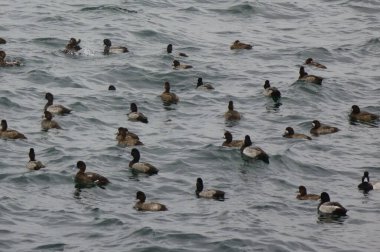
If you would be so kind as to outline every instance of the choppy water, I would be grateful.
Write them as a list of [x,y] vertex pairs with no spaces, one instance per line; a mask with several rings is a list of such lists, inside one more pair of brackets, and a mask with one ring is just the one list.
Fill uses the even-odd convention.
[[[380,77],[380,4],[378,0],[358,1],[136,1],[36,1],[6,0],[0,2],[0,36],[9,42],[1,47],[11,59],[20,59],[24,64],[19,68],[0,68],[0,119],[7,119],[9,127],[23,132],[29,138],[24,141],[1,140],[0,180],[0,251],[347,251],[378,251],[380,193],[372,191],[367,196],[356,189],[364,170],[368,170],[373,180],[380,180],[379,159],[379,127],[349,124],[348,114],[353,103],[373,113],[379,113]],[[115,132],[121,125],[139,135],[145,146],[139,148],[144,161],[149,161],[161,170],[156,176],[134,176],[128,169],[130,148],[116,146]],[[294,199],[299,184],[305,184],[311,193],[329,192],[332,200],[337,200],[349,209],[348,216],[337,220],[321,220],[316,213],[317,202],[301,202]],[[243,161],[238,150],[221,147],[223,132],[229,129],[237,140],[247,134],[270,155],[270,164]],[[73,165],[79,160],[86,161],[89,171],[97,172],[109,178],[111,183],[106,190],[99,188],[83,189],[79,195],[75,193]],[[65,130],[40,131],[40,122],[47,91],[55,94],[55,101],[74,109],[71,115],[55,118]],[[297,132],[308,133],[313,119],[340,127],[340,132],[306,141],[283,139],[284,128],[291,125]],[[322,87],[296,83],[299,67],[307,57],[312,57],[329,67],[325,70],[307,67],[307,72],[325,77]],[[137,212],[132,208],[137,190],[145,191],[148,199],[166,204],[170,211],[157,213]],[[206,187],[215,187],[225,191],[228,198],[223,202],[197,199],[194,194],[196,179],[199,175],[204,179]],[[195,67],[191,70],[175,71],[170,67],[174,56],[167,55],[165,50],[168,43],[173,43],[175,52],[185,52],[191,57],[180,60]],[[283,93],[282,106],[275,108],[272,101],[261,95],[266,78]],[[164,107],[159,97],[164,81],[170,81],[173,90],[180,98],[180,104]],[[148,125],[127,121],[126,116],[132,101],[150,118]],[[128,45],[129,54],[104,56],[102,42],[103,38],[110,38],[114,45]],[[68,56],[60,53],[70,37],[81,38],[83,53],[78,56]],[[226,124],[223,117],[230,99],[234,101],[236,109],[244,115],[238,124]],[[47,165],[46,169],[34,172],[25,169],[30,147],[35,149],[37,158]],[[231,51],[228,46],[237,39],[255,45],[251,51]],[[210,92],[195,90],[196,79],[201,76],[217,88]],[[107,92],[108,84],[116,85],[117,92]]]

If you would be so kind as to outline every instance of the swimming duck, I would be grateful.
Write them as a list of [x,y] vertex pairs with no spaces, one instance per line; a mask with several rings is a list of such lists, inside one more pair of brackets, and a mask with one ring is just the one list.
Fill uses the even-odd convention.
[[[170,54],[172,53],[173,48],[172,44],[168,44],[167,49],[167,53]],[[188,57],[188,55],[184,53],[178,53],[178,55],[184,57]]]
[[270,96],[273,100],[274,102],[278,102],[281,97],[281,94],[279,90],[275,87],[271,87],[270,84],[269,80],[266,80],[264,86],[264,92],[263,92],[265,96]]
[[54,97],[53,94],[52,94],[48,92],[48,93],[45,94],[45,99],[48,100],[44,108],[44,111],[47,111],[53,114],[55,114],[62,115],[67,114],[71,112],[71,109],[67,108],[62,105],[57,104],[53,104]]
[[6,53],[4,51],[0,51],[0,67],[16,66],[20,66],[22,64],[18,61],[5,61]]
[[164,104],[177,104],[179,100],[178,96],[174,93],[170,92],[170,83],[166,81],[164,84],[164,89],[165,91],[160,95],[161,99],[162,100]]
[[78,184],[86,186],[90,186],[97,185],[101,187],[106,185],[110,183],[108,179],[107,178],[96,173],[90,172],[85,172],[86,168],[86,164],[82,161],[78,161],[77,163],[77,167],[79,170],[76,175],[75,178],[75,182]]
[[80,39],[76,40],[75,38],[71,38],[65,48],[63,52],[66,54],[72,54],[82,49],[81,48],[79,45],[81,41]]
[[173,69],[177,70],[180,69],[186,69],[193,68],[191,65],[181,64],[180,63],[178,60],[174,60],[173,63]]
[[162,204],[153,202],[145,203],[146,197],[145,193],[141,191],[138,191],[136,194],[136,199],[139,200],[135,205],[134,208],[140,211],[166,211],[168,210],[166,206]]
[[300,200],[318,200],[320,199],[320,195],[312,194],[307,194],[307,191],[305,186],[301,185],[300,187],[299,185],[299,193],[296,198]]
[[38,170],[45,167],[45,165],[43,165],[40,161],[36,161],[35,158],[35,153],[33,148],[30,148],[29,155],[30,160],[29,161],[26,166],[29,170]]
[[224,200],[225,192],[220,190],[210,189],[203,190],[204,186],[203,185],[203,181],[201,178],[197,178],[196,185],[196,190],[195,192],[197,197],[200,198],[207,198],[211,199]]
[[127,128],[121,127],[119,127],[116,139],[118,140],[118,144],[122,145],[131,146],[139,145],[143,145],[143,144],[140,140],[139,142],[139,137],[135,134],[131,132],[129,132]]
[[339,129],[338,128],[323,124],[321,124],[318,120],[314,120],[312,123],[313,128],[311,128],[310,133],[317,136],[319,135],[326,134],[334,133],[339,131]]
[[341,216],[345,216],[347,211],[347,209],[343,207],[340,203],[336,202],[330,202],[330,198],[328,193],[324,192],[322,192],[320,198],[321,199],[320,203],[318,207],[318,212],[321,214],[328,214]]
[[239,147],[239,148],[243,145],[244,141],[242,140],[233,140],[232,134],[228,131],[227,130],[224,134],[224,138],[227,139],[223,142],[222,146],[229,147]]
[[311,83],[321,85],[323,79],[324,78],[313,75],[308,75],[307,71],[306,73],[303,66],[301,66],[300,68],[299,75],[300,73],[299,80],[300,80]]
[[115,91],[116,89],[117,88],[113,85],[109,85],[108,90],[111,91]]
[[226,120],[240,120],[241,118],[241,116],[239,112],[235,110],[234,109],[233,101],[229,101],[228,110],[229,111],[225,112],[224,116]]
[[319,63],[314,61],[312,58],[308,58],[305,62],[306,65],[311,65],[317,67],[317,68],[326,69],[327,67]]
[[46,130],[54,128],[58,129],[62,129],[58,123],[54,120],[52,120],[52,114],[48,111],[44,111],[44,116],[45,118],[41,121],[41,125],[42,129],[48,131]]
[[296,133],[294,133],[294,131],[292,127],[287,127],[283,136],[283,137],[288,138],[303,139],[312,140],[312,138],[304,134]]
[[127,114],[129,119],[133,121],[139,121],[144,123],[148,123],[148,119],[147,118],[143,113],[139,112],[138,113],[137,105],[135,103],[131,103],[130,106],[130,112]]
[[131,151],[131,154],[134,160],[130,161],[129,166],[133,170],[138,172],[145,173],[149,175],[157,174],[159,170],[151,164],[143,162],[139,162],[140,158],[140,154],[138,150],[135,148],[134,147]]
[[196,89],[211,90],[215,88],[210,84],[208,83],[203,83],[203,79],[202,78],[198,78],[197,83]]
[[372,113],[370,113],[365,111],[361,111],[359,107],[357,105],[353,105],[352,107],[352,111],[350,115],[350,119],[354,121],[356,121],[369,122],[374,121],[379,119],[379,116]]
[[127,48],[122,46],[112,46],[112,44],[110,40],[109,39],[105,39],[103,40],[104,46],[104,54],[108,54],[113,53],[115,54],[120,53],[124,53],[129,52]]
[[10,139],[27,139],[24,134],[21,133],[15,130],[9,129],[8,130],[7,121],[5,120],[1,120],[1,125],[0,136],[1,138]]
[[249,135],[246,135],[244,141],[243,145],[241,146],[240,151],[243,157],[244,157],[261,160],[266,163],[268,164],[269,162],[269,157],[261,148],[257,147],[253,147],[252,144],[251,140]]
[[6,44],[6,40],[2,38],[0,38],[0,44]]
[[231,50],[238,49],[252,49],[252,45],[247,44],[243,43],[238,40],[236,40],[230,47]]
[[367,192],[374,189],[380,189],[380,182],[378,182],[374,184],[370,183],[369,175],[368,171],[365,171],[363,176],[362,179],[362,184],[361,182],[358,186],[358,189]]

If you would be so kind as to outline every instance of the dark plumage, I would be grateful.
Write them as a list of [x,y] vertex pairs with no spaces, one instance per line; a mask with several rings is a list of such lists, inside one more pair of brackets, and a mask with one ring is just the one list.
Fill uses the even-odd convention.
[[292,127],[287,127],[283,136],[283,137],[288,138],[303,139],[312,140],[312,138],[304,134],[296,133],[294,131]]
[[53,114],[62,115],[63,115],[67,114],[71,112],[71,109],[59,104],[53,104],[54,97],[53,94],[52,94],[48,92],[48,93],[45,94],[45,99],[48,100],[44,108],[44,111],[47,111]]
[[261,148],[252,146],[252,142],[249,135],[246,135],[244,141],[243,145],[241,146],[240,151],[243,157],[245,157],[260,160],[268,164],[269,162],[269,157]]
[[117,88],[113,85],[109,85],[108,90],[111,91],[115,91],[116,89]]
[[202,78],[198,78],[197,83],[196,89],[211,90],[215,88],[210,84],[208,83],[203,83],[203,79]]
[[300,200],[318,200],[320,199],[320,195],[312,194],[307,194],[307,192],[306,187],[301,185],[300,187],[299,185],[299,193],[296,198]]
[[311,83],[321,85],[322,83],[323,78],[318,76],[312,75],[308,75],[307,71],[306,73],[303,66],[301,66],[299,72],[299,80],[300,80]]
[[318,212],[321,214],[326,215],[330,215],[345,216],[347,211],[347,209],[343,207],[340,203],[336,202],[330,202],[330,198],[328,193],[322,191],[320,199],[321,197],[321,199],[320,203],[318,207]]
[[234,121],[242,119],[241,118],[241,116],[239,112],[235,110],[234,111],[234,106],[233,101],[229,101],[228,110],[229,111],[225,112],[224,117],[226,120],[230,120]]
[[324,134],[328,134],[338,132],[339,130],[338,128],[323,124],[321,124],[318,120],[314,120],[312,123],[313,128],[311,128],[310,133],[316,136]]
[[76,40],[75,38],[71,38],[66,46],[64,50],[64,53],[67,54],[74,53],[82,49],[81,48],[79,45],[81,41],[80,39]]
[[54,128],[58,129],[62,129],[58,123],[54,120],[52,120],[52,114],[48,111],[44,111],[44,118],[41,122],[41,127],[42,129],[47,131],[48,130]]
[[75,177],[75,181],[78,185],[87,187],[96,185],[101,187],[106,185],[110,183],[108,179],[107,178],[96,173],[90,172],[85,172],[86,168],[86,164],[82,161],[78,161],[77,163],[77,167],[79,170],[76,175]]
[[307,65],[311,65],[317,67],[317,68],[326,69],[327,67],[319,63],[314,61],[312,58],[308,58],[307,60],[306,58],[305,64]]
[[132,170],[138,172],[145,173],[149,175],[157,174],[159,170],[155,167],[149,163],[141,162],[139,162],[140,158],[140,154],[138,150],[135,148],[134,147],[131,151],[131,154],[134,160],[130,161],[129,166]]
[[35,158],[35,153],[33,148],[30,148],[29,155],[29,159],[30,159],[26,166],[29,170],[38,170],[45,167],[40,161],[36,161]]
[[133,121],[139,121],[144,123],[148,123],[148,119],[147,118],[143,113],[139,112],[138,113],[137,105],[135,103],[131,103],[130,106],[130,112],[128,114],[128,118]]
[[170,91],[170,83],[166,81],[164,84],[164,91],[160,96],[163,103],[168,105],[171,104],[177,104],[179,100],[178,96],[175,93],[171,92]]
[[123,145],[130,146],[143,145],[143,144],[139,139],[139,137],[135,134],[131,132],[129,132],[127,128],[121,127],[119,127],[116,139],[118,140],[118,144]]
[[201,178],[197,178],[196,185],[196,190],[195,192],[197,197],[208,198],[210,198],[220,200],[224,200],[225,192],[220,190],[210,189],[208,189],[204,190],[203,181]]
[[107,54],[105,55],[112,53],[116,54],[119,53],[124,53],[129,52],[127,48],[128,47],[118,46],[112,46],[112,44],[110,40],[109,39],[105,39],[103,40],[104,46],[104,54]]
[[357,105],[353,105],[352,107],[352,111],[350,115],[350,119],[353,121],[371,122],[379,119],[379,116],[375,114],[364,111],[361,111],[359,107]]
[[0,137],[6,139],[26,139],[25,135],[15,130],[9,129],[8,128],[7,121],[5,120],[1,120],[1,124]]
[[6,54],[4,51],[0,51],[0,67],[8,67],[15,66],[19,66],[22,64],[18,61],[7,61],[5,60]]
[[146,196],[144,192],[140,191],[139,190],[136,194],[136,199],[140,200],[135,204],[134,208],[140,211],[166,211],[168,210],[166,206],[162,204],[153,202],[146,203],[145,200],[146,200]]
[[6,40],[2,38],[0,38],[0,44],[6,44]]
[[231,50],[238,49],[252,49],[252,45],[247,44],[243,43],[238,40],[236,40],[230,47]]
[[[170,54],[172,53],[173,49],[173,45],[172,44],[168,44],[167,49],[167,53]],[[180,53],[182,52],[178,53],[178,56],[184,57],[188,57],[188,55],[184,53]]]
[[173,63],[173,69],[186,69],[193,68],[191,65],[181,64],[178,60],[174,60]]
[[224,134],[224,138],[227,139],[223,142],[222,146],[229,147],[239,147],[239,148],[243,145],[244,141],[242,140],[233,140],[232,134],[228,131],[227,130]]

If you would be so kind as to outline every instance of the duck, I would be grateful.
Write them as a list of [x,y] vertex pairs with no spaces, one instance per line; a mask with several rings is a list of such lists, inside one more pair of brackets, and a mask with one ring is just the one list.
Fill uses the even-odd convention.
[[[172,44],[168,44],[167,49],[167,53],[170,54],[171,54],[173,49],[173,45]],[[184,57],[188,57],[188,55],[184,53],[178,53],[179,56]]]
[[76,175],[75,178],[75,182],[80,185],[87,186],[91,186],[96,185],[101,187],[105,186],[111,182],[105,177],[96,173],[92,172],[85,172],[86,170],[86,166],[85,162],[81,161],[77,161],[77,167],[79,170]]
[[312,140],[312,138],[304,134],[296,133],[295,133],[293,128],[291,127],[287,127],[285,130],[285,132],[283,136],[283,137],[287,138],[302,139]]
[[324,215],[328,215],[345,216],[348,210],[341,205],[340,203],[336,202],[330,202],[330,198],[328,193],[326,192],[322,192],[320,196],[320,203],[318,206],[318,211],[319,213]]
[[80,39],[76,40],[75,38],[71,38],[65,48],[63,52],[66,54],[75,54],[73,53],[77,52],[81,50],[81,47],[79,45],[81,41]]
[[18,61],[5,61],[6,53],[4,51],[0,51],[0,67],[16,66],[20,66],[22,64]]
[[17,131],[12,129],[8,129],[7,121],[3,119],[2,121],[1,119],[1,124],[0,137],[6,139],[27,139],[24,134],[21,133]]
[[140,158],[140,152],[135,148],[134,147],[131,151],[131,154],[134,160],[130,161],[129,166],[132,170],[138,172],[145,173],[149,175],[157,174],[159,170],[155,167],[149,163],[141,162],[139,162]]
[[143,144],[139,139],[139,137],[135,134],[131,132],[129,132],[127,128],[123,127],[119,127],[116,139],[118,140],[118,144],[121,145],[132,146],[139,145],[143,145]]
[[238,49],[252,49],[252,45],[240,42],[239,40],[236,40],[230,47],[231,50]]
[[222,146],[229,147],[239,147],[239,148],[243,145],[244,141],[242,140],[233,140],[233,138],[231,132],[227,131],[225,131],[224,136],[225,140],[226,139],[223,143]]
[[208,189],[204,190],[203,182],[202,178],[198,177],[196,183],[196,190],[195,192],[197,197],[200,198],[204,198],[220,200],[224,200],[225,194],[225,192],[220,190],[210,189]]
[[246,135],[244,141],[243,145],[241,146],[240,151],[242,156],[245,157],[253,159],[261,160],[266,163],[269,164],[269,157],[266,152],[259,147],[254,147],[252,146],[252,142],[249,135]]
[[173,69],[177,70],[180,69],[188,69],[193,68],[191,65],[181,64],[180,63],[178,60],[174,60],[173,63]]
[[6,40],[2,38],[0,38],[0,44],[6,44]]
[[196,89],[211,90],[215,89],[214,88],[211,84],[207,83],[203,83],[203,80],[200,76],[197,81],[197,84]]
[[352,121],[356,121],[369,122],[375,121],[379,119],[379,116],[375,114],[369,112],[363,111],[360,110],[359,106],[353,104],[351,114],[350,113],[350,118]]
[[320,199],[320,195],[314,194],[307,194],[307,191],[305,186],[301,185],[300,187],[299,185],[299,193],[296,197],[297,199],[302,200],[318,200]]
[[128,47],[118,46],[112,46],[112,44],[110,40],[109,39],[105,39],[103,40],[104,46],[104,54],[107,55],[111,53],[116,54],[120,53],[124,53],[129,52],[127,48]]
[[111,91],[116,91],[116,87],[113,85],[109,85],[108,90]]
[[278,102],[280,100],[281,96],[281,92],[275,87],[271,87],[269,80],[266,80],[264,86],[264,92],[263,92],[265,96],[268,96],[272,98],[274,102]]
[[327,67],[315,61],[311,58],[307,58],[309,59],[306,59],[305,64],[307,65],[311,65],[317,67],[317,68],[326,69]]
[[323,78],[318,76],[312,75],[308,75],[307,71],[306,73],[303,66],[301,66],[299,71],[300,77],[299,75],[299,80],[300,80],[311,83],[315,84],[322,85],[322,82]]
[[164,84],[164,92],[160,95],[161,99],[162,100],[164,104],[177,104],[179,100],[178,96],[174,93],[170,92],[170,84],[167,80]]
[[363,176],[362,179],[362,183],[359,184],[358,187],[359,190],[363,190],[364,192],[368,192],[368,191],[376,189],[380,189],[380,182],[378,182],[374,184],[370,183],[369,174],[369,172],[367,171],[365,171]]
[[54,120],[52,120],[53,116],[49,111],[44,111],[44,118],[41,122],[41,128],[46,131],[53,128],[60,129],[62,129],[58,123]]
[[58,104],[53,104],[54,97],[53,94],[52,94],[48,92],[48,93],[45,94],[45,99],[48,100],[44,108],[44,111],[47,111],[53,114],[62,115],[68,114],[71,113],[72,110],[62,105]]
[[30,148],[29,155],[30,160],[29,161],[26,165],[26,168],[30,170],[40,170],[41,168],[45,168],[45,164],[44,166],[40,161],[36,161],[35,158],[35,153],[34,148]]
[[328,125],[322,124],[317,120],[313,120],[312,125],[313,126],[310,130],[310,133],[313,135],[318,136],[318,135],[334,133],[338,132],[340,130],[336,127],[333,127]]
[[241,116],[239,112],[235,110],[234,109],[233,101],[229,101],[228,109],[229,110],[225,112],[224,117],[227,121],[228,120],[236,121],[241,119]]
[[148,119],[147,118],[143,113],[139,112],[138,113],[137,105],[135,103],[131,103],[130,106],[130,112],[127,114],[129,119],[133,121],[137,121],[145,123],[148,123]]
[[153,202],[145,203],[146,197],[145,193],[141,191],[137,191],[136,196],[137,201],[134,206],[135,209],[141,211],[166,211],[168,210],[166,206],[163,204]]

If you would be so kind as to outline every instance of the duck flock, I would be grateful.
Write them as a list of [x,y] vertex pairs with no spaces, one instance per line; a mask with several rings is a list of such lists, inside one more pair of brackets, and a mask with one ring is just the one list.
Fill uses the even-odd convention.
[[[160,172],[155,166],[147,162],[140,162],[141,155],[137,146],[144,145],[137,134],[131,132],[125,127],[118,127],[116,138],[118,146],[131,147],[129,167],[132,172],[150,175],[156,175]],[[250,162],[259,162],[270,163],[271,156],[258,146],[254,146],[249,135],[246,135],[244,139],[234,140],[231,132],[225,131],[224,136],[225,140],[221,145],[227,148],[235,148],[240,151],[242,158]],[[299,200],[320,200],[317,210],[320,214],[338,216],[346,215],[347,209],[337,202],[332,202],[328,193],[324,192],[317,194],[309,194],[305,186],[301,184],[298,189],[299,193],[295,198]],[[54,104],[54,95],[48,91],[44,97],[47,101],[45,106],[41,122],[41,129],[47,131],[53,129],[62,130],[57,118],[63,115],[70,115],[71,109],[59,104]],[[86,188],[96,186],[104,188],[110,183],[109,179],[99,174],[87,171],[85,161],[78,160],[76,166],[78,171],[75,177],[76,188]],[[336,127],[324,124],[318,120],[312,120],[311,136],[297,132],[291,127],[286,127],[283,137],[310,141],[314,137],[335,133],[341,130]],[[325,65],[308,58],[299,69],[299,81],[306,85],[322,85],[323,77],[308,74],[305,70],[305,66],[312,68],[327,69]],[[352,122],[376,125],[380,116],[361,110],[358,105],[352,105],[351,112],[348,116]],[[193,179],[196,181],[195,192],[196,197],[225,201],[225,192],[217,189],[204,189],[203,181],[201,177]],[[134,207],[138,210],[147,211],[164,211],[170,208],[163,204],[152,202],[146,202],[146,196],[144,192],[136,191],[136,198],[137,202]],[[164,92],[159,96],[166,107],[180,102],[180,96],[172,92],[170,83],[166,80],[163,85]],[[5,139],[28,139],[23,133],[10,129],[7,125],[12,123],[3,118],[1,122],[0,138]],[[265,80],[263,94],[273,101],[276,107],[281,106],[281,91],[275,87],[271,86],[270,81]],[[148,117],[139,111],[137,103],[130,103],[130,112],[126,115],[131,122],[149,124]],[[224,120],[229,121],[245,120],[243,116],[235,109],[233,100],[228,100],[226,104],[227,109],[224,113]],[[110,39],[104,39],[104,55],[128,53],[128,48],[124,46],[114,46]],[[370,182],[369,172],[365,171],[358,188],[366,192],[375,189],[380,189],[380,183],[374,183]],[[71,38],[62,53],[66,54],[77,55],[81,53],[80,39]],[[37,170],[45,168],[44,164],[36,159],[35,149],[29,148],[29,161],[25,167],[30,170]],[[0,49],[0,67],[21,67],[23,62],[6,60],[6,52]],[[253,46],[237,40],[230,45],[230,50],[251,50]],[[195,89],[206,91],[211,91],[216,88],[210,83],[204,83],[202,77],[199,77]],[[176,58],[172,63],[173,70],[181,70],[192,69],[191,65],[183,64]],[[166,54],[173,54],[173,44],[168,44]],[[177,53],[178,58],[184,58],[189,57],[186,53]],[[114,85],[110,85],[108,90],[112,91],[117,89]],[[0,44],[6,44],[6,40],[0,37]]]

